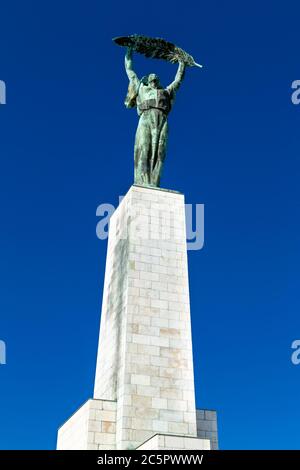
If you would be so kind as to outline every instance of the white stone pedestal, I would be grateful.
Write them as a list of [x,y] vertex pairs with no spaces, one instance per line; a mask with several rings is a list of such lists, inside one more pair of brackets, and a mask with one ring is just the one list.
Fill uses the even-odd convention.
[[[217,447],[216,420],[215,414],[206,416],[203,410],[196,415],[194,385],[186,240],[184,196],[177,192],[133,185],[111,218],[107,254],[94,399],[87,402],[59,431],[58,448],[77,448],[83,446],[100,449],[146,449],[143,445],[173,450],[176,441],[184,449],[204,449]],[[83,414],[88,425],[83,426],[78,424]]]
[[58,433],[57,450],[113,450],[117,447],[115,446],[116,424],[116,401],[90,399],[70,417],[68,421],[59,429]]

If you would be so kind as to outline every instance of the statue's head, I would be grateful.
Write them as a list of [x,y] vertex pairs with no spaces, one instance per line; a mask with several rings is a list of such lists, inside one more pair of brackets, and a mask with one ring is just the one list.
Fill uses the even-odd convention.
[[148,75],[148,85],[153,88],[159,88],[161,87],[160,82],[159,76],[154,73],[152,73]]

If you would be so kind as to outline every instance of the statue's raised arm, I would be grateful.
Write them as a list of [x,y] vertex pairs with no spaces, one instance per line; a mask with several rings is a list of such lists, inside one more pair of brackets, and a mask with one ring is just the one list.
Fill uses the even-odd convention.
[[185,74],[185,68],[186,66],[184,62],[180,61],[179,64],[177,72],[174,80],[171,84],[167,86],[167,90],[171,93],[172,93],[176,92],[179,88],[184,78]]
[[133,53],[131,48],[128,47],[127,50],[125,57],[125,68],[129,81],[129,83],[127,95],[125,101],[125,106],[128,108],[132,108],[136,106],[136,98],[138,93],[139,85],[139,80],[137,75],[133,69],[133,61],[132,57]]
[[125,69],[129,80],[135,81],[133,80],[138,80],[138,78],[136,74],[133,69],[133,61],[132,57],[133,53],[132,49],[128,47],[126,52],[125,59]]

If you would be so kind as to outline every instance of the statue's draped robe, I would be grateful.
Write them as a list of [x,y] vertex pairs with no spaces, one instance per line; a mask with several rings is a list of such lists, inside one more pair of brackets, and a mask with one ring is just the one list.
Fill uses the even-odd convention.
[[129,75],[131,92],[136,93],[136,103],[138,114],[140,117],[135,137],[134,154],[134,180],[136,184],[146,185],[159,186],[164,160],[166,155],[166,151],[168,136],[168,126],[167,117],[172,107],[175,97],[175,92],[179,87],[184,75],[184,66],[180,66],[174,81],[166,89],[160,88],[153,88],[137,78],[136,74],[132,71]]
[[135,184],[147,184],[159,186],[163,163],[165,158],[168,134],[168,128],[167,115],[171,108],[171,96],[169,92],[160,88],[156,89],[146,85],[141,84],[137,98],[137,106],[140,117],[136,133],[134,151],[135,179]]

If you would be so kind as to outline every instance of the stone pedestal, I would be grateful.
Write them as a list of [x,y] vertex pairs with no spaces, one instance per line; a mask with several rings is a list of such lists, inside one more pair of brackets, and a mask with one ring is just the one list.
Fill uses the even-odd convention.
[[64,425],[59,429],[58,433],[57,450],[114,450],[116,447],[116,401],[90,399],[78,410],[74,413]]
[[[83,445],[87,448],[108,449],[145,449],[149,446],[167,449],[175,448],[175,440],[184,449],[204,449],[217,447],[216,415],[205,415],[204,410],[196,412],[195,402],[186,240],[184,196],[178,192],[133,185],[111,218],[110,223],[97,365],[93,400],[88,401],[59,431],[58,448],[76,448]],[[77,423],[84,413],[87,424],[83,427]],[[77,429],[81,427],[83,436],[79,438]]]

